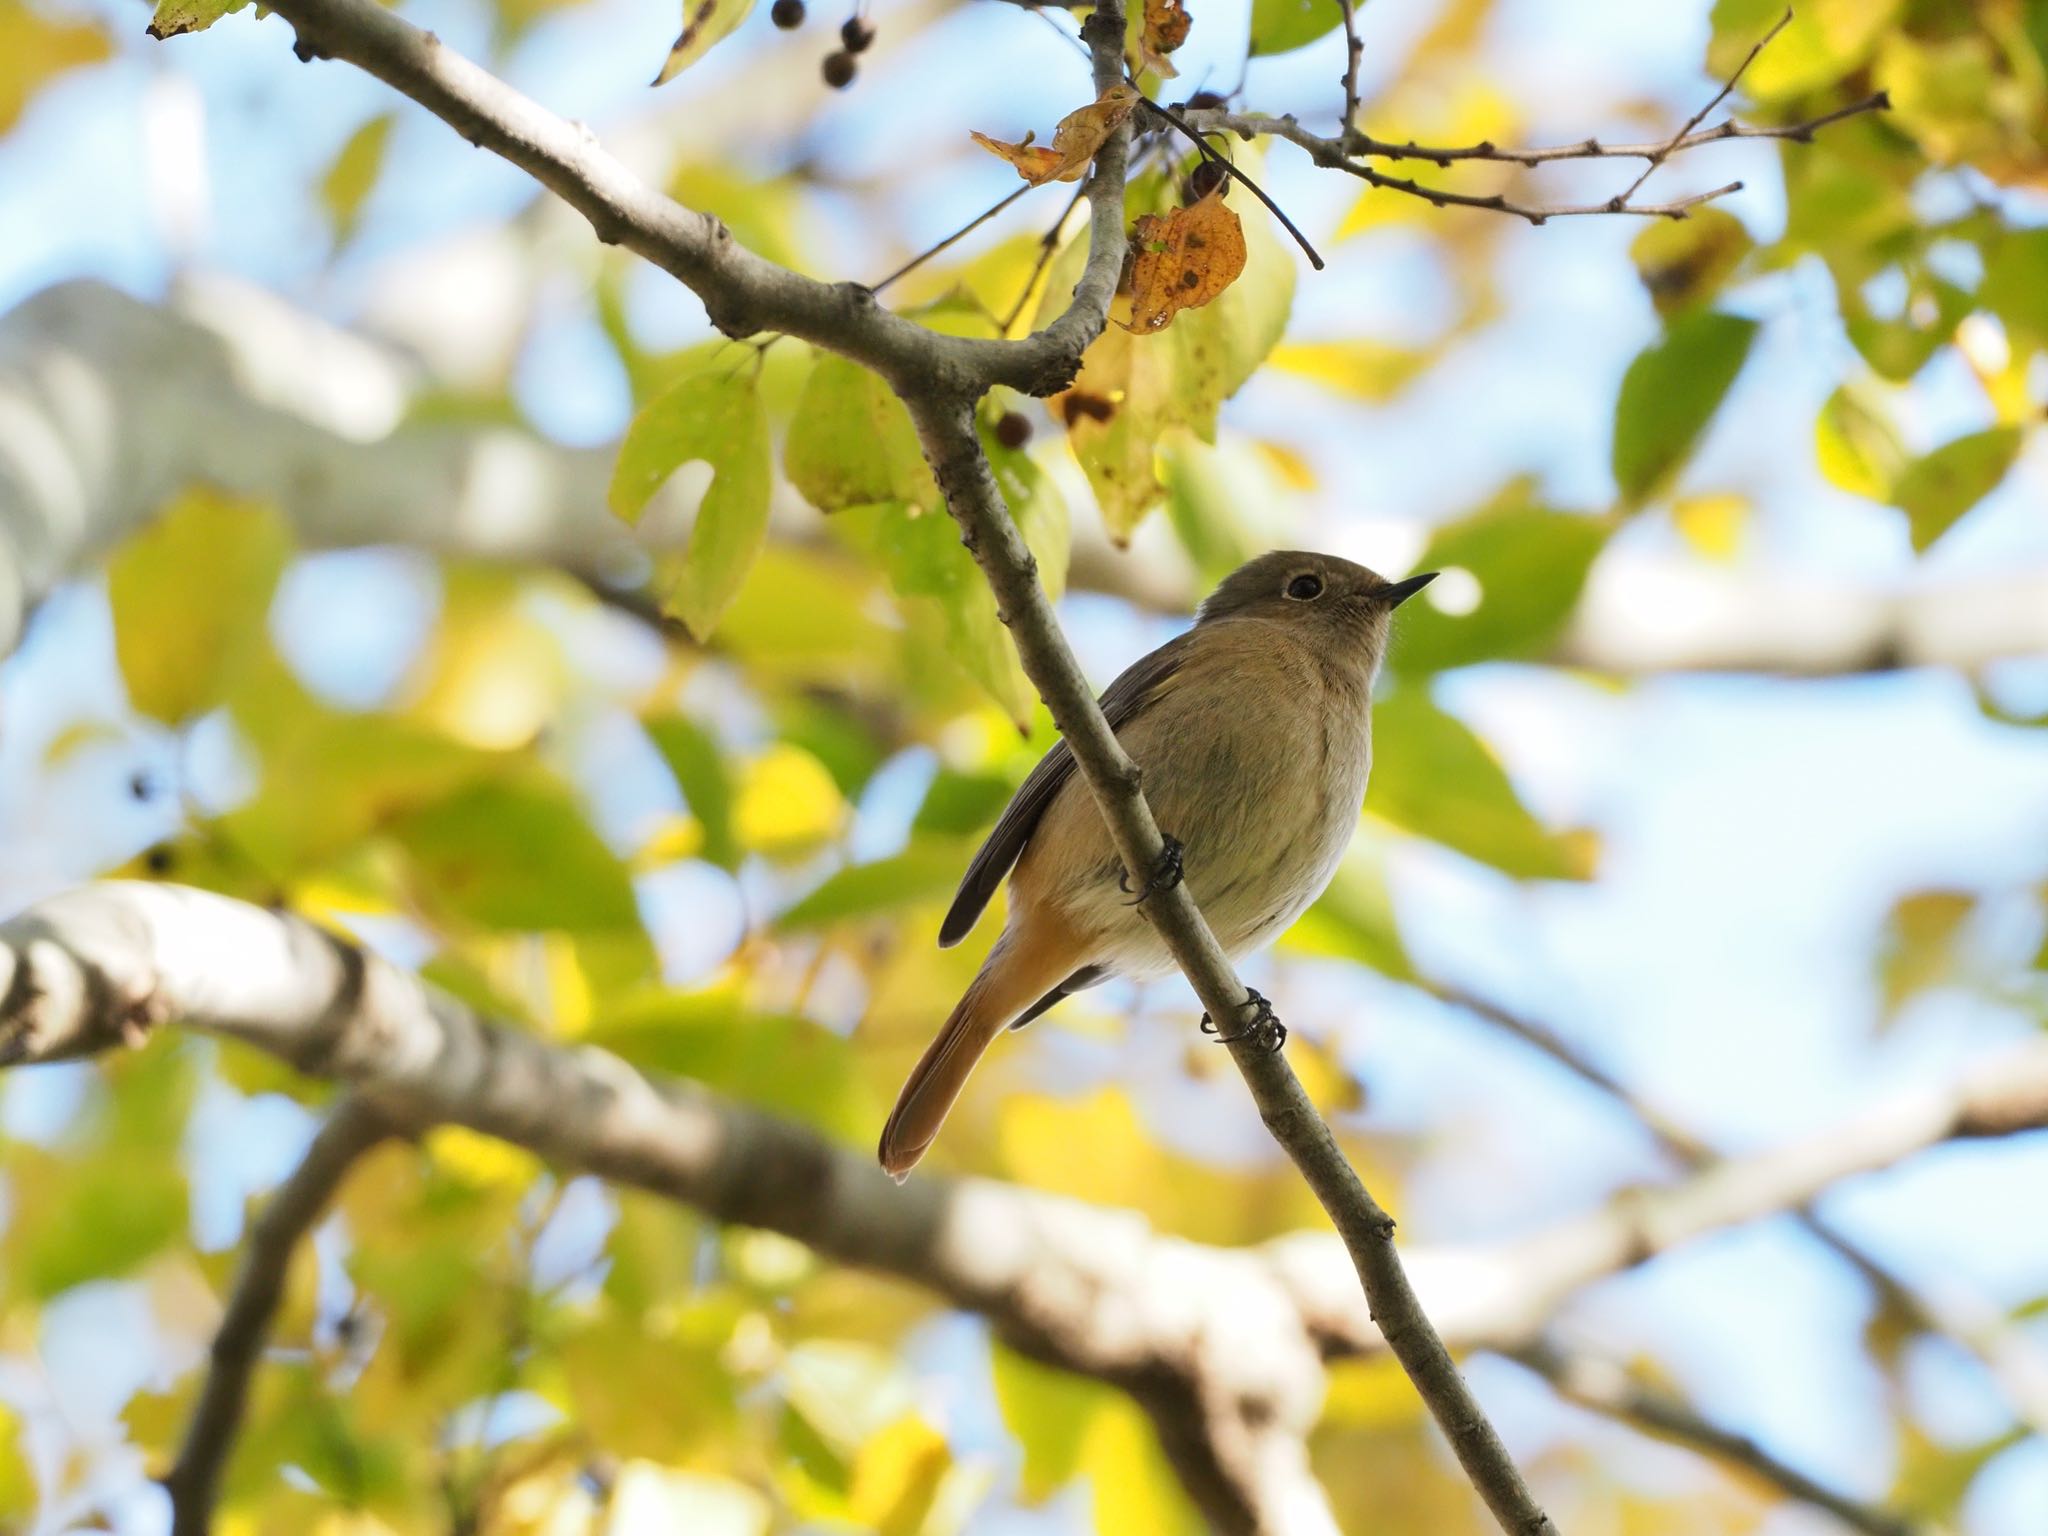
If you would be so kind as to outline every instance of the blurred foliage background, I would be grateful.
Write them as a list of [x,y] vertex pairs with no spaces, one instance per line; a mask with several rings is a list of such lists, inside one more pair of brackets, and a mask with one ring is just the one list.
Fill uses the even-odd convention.
[[[1253,551],[1292,543],[1449,575],[1406,611],[1381,697],[1368,814],[1337,884],[1252,976],[1296,1030],[1288,1050],[1410,1236],[1511,1235],[1671,1169],[1636,1118],[1447,997],[1476,994],[1541,1019],[1675,1120],[1732,1149],[1808,1133],[2041,1028],[2048,999],[2048,657],[2001,651],[1998,605],[2047,604],[2048,6],[2039,0],[1809,0],[1730,101],[1749,121],[1792,122],[1887,89],[1893,105],[1798,142],[1713,145],[1659,173],[1666,195],[1747,183],[1685,222],[1515,221],[1370,191],[1274,142],[1235,150],[1332,260],[1319,275],[1245,198],[1252,267],[1229,295],[1151,338],[1110,331],[1087,365],[1120,410],[992,397],[985,426],[1005,492],[1098,679],[1173,632],[1209,581]],[[349,931],[501,1018],[705,1084],[859,1147],[979,956],[932,943],[953,881],[1050,733],[894,402],[860,370],[798,345],[717,342],[695,303],[371,80],[290,59],[287,28],[247,13],[163,45],[128,0],[0,0],[0,300],[87,275],[166,304],[205,295],[260,330],[275,300],[374,340],[396,432],[515,433],[596,461],[639,536],[601,569],[500,562],[304,530],[271,495],[194,484],[44,604],[0,680],[0,903],[118,870],[286,904]],[[366,1161],[292,1282],[221,1511],[228,1531],[1165,1532],[1198,1527],[1136,1408],[1014,1357],[918,1292],[446,1129]],[[330,1091],[251,1054],[171,1034],[119,1060],[12,1075],[3,1092],[0,1523],[26,1530],[164,1528],[154,1471],[175,1447],[248,1216],[302,1148]],[[1068,20],[996,3],[884,2],[849,90],[819,81],[841,14],[778,32],[764,9],[654,94],[676,18],[617,0],[430,0],[406,13],[572,117],[760,253],[819,276],[873,278],[953,230],[1014,184],[966,135],[1041,133],[1087,94]],[[2031,1536],[2048,1516],[2048,1450],[1968,1350],[1900,1323],[1836,1257],[1781,1221],[1706,1242],[1588,1291],[1560,1322],[1568,1338],[1696,1401],[1830,1484],[1974,1536]],[[1163,1230],[1234,1245],[1321,1223],[1174,984],[1086,994],[993,1054],[935,1161],[1141,1211]],[[1431,142],[1657,139],[1706,99],[1780,13],[1776,0],[1636,8],[1604,0],[1375,0],[1361,9],[1368,132]],[[1895,1270],[2048,1349],[2048,1151],[2035,1139],[1942,1152],[1830,1198],[1828,1214]],[[1480,1356],[1472,1376],[1565,1530],[1792,1534],[1837,1527],[1751,1481],[1573,1408],[1519,1366]],[[1449,1536],[1484,1520],[1397,1372],[1339,1368],[1313,1451],[1345,1530]],[[1341,99],[1334,4],[1196,2],[1180,80],[1330,129]],[[944,329],[1013,334],[1061,303],[1080,255],[1049,186],[890,291]],[[1580,202],[1619,190],[1633,166],[1402,168],[1454,189]],[[1190,159],[1169,140],[1142,162],[1132,210],[1172,197]]]

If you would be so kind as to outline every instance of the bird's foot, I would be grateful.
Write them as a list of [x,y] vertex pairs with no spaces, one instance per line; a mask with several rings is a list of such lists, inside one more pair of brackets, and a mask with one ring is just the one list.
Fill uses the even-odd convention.
[[1250,1041],[1256,1048],[1269,1053],[1280,1050],[1288,1037],[1287,1027],[1278,1018],[1268,1000],[1256,990],[1248,988],[1247,1006],[1253,1010],[1252,1016],[1239,1031],[1229,1034],[1222,1033],[1206,1011],[1201,1018],[1201,1032],[1214,1036],[1214,1043],[1227,1044],[1242,1040]]
[[[1143,886],[1126,905],[1134,906],[1142,903],[1156,892],[1170,889],[1181,882],[1183,875],[1183,844],[1176,838],[1167,833],[1163,838],[1162,851],[1155,860]],[[1120,871],[1118,878],[1119,889],[1127,894],[1131,893],[1127,872]]]

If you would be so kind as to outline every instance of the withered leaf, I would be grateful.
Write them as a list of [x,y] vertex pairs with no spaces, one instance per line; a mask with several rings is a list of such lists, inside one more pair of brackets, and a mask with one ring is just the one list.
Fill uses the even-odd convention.
[[1106,90],[1095,102],[1071,112],[1060,121],[1049,146],[1033,146],[1028,139],[1012,145],[975,131],[970,135],[985,148],[1009,161],[1026,181],[1036,185],[1055,180],[1078,181],[1109,135],[1128,118],[1142,97],[1135,87],[1120,82]]
[[1163,330],[1180,311],[1209,304],[1243,273],[1248,253],[1240,220],[1215,190],[1192,204],[1161,215],[1139,216],[1132,229],[1133,260],[1130,332],[1145,334]]
[[1143,27],[1139,43],[1140,67],[1152,69],[1163,78],[1175,78],[1178,72],[1167,57],[1185,43],[1192,23],[1183,0],[1145,0],[1143,11]]

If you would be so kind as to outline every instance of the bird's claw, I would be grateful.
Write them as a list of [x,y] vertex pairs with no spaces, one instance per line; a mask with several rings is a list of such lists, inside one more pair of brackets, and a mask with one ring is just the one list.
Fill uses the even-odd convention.
[[1209,1013],[1203,1013],[1200,1023],[1202,1032],[1213,1037],[1214,1043],[1229,1044],[1241,1040],[1249,1040],[1259,1049],[1269,1053],[1281,1050],[1288,1037],[1288,1029],[1277,1016],[1268,1000],[1256,990],[1248,988],[1246,1004],[1254,1010],[1252,1016],[1240,1030],[1231,1034],[1222,1034]]
[[[1168,834],[1163,836],[1163,846],[1148,875],[1144,885],[1126,905],[1134,906],[1142,903],[1156,892],[1170,889],[1181,882],[1183,875],[1183,846],[1177,838]],[[1120,871],[1118,878],[1119,889],[1127,894],[1131,894],[1127,871]]]

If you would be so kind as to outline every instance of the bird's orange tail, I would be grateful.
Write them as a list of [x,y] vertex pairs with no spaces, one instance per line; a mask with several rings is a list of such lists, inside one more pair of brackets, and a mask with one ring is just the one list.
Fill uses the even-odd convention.
[[982,1054],[1011,1021],[1077,968],[1066,951],[1071,944],[1023,941],[1013,932],[1004,933],[940,1031],[909,1074],[881,1135],[877,1154],[884,1170],[901,1183],[928,1149]]

